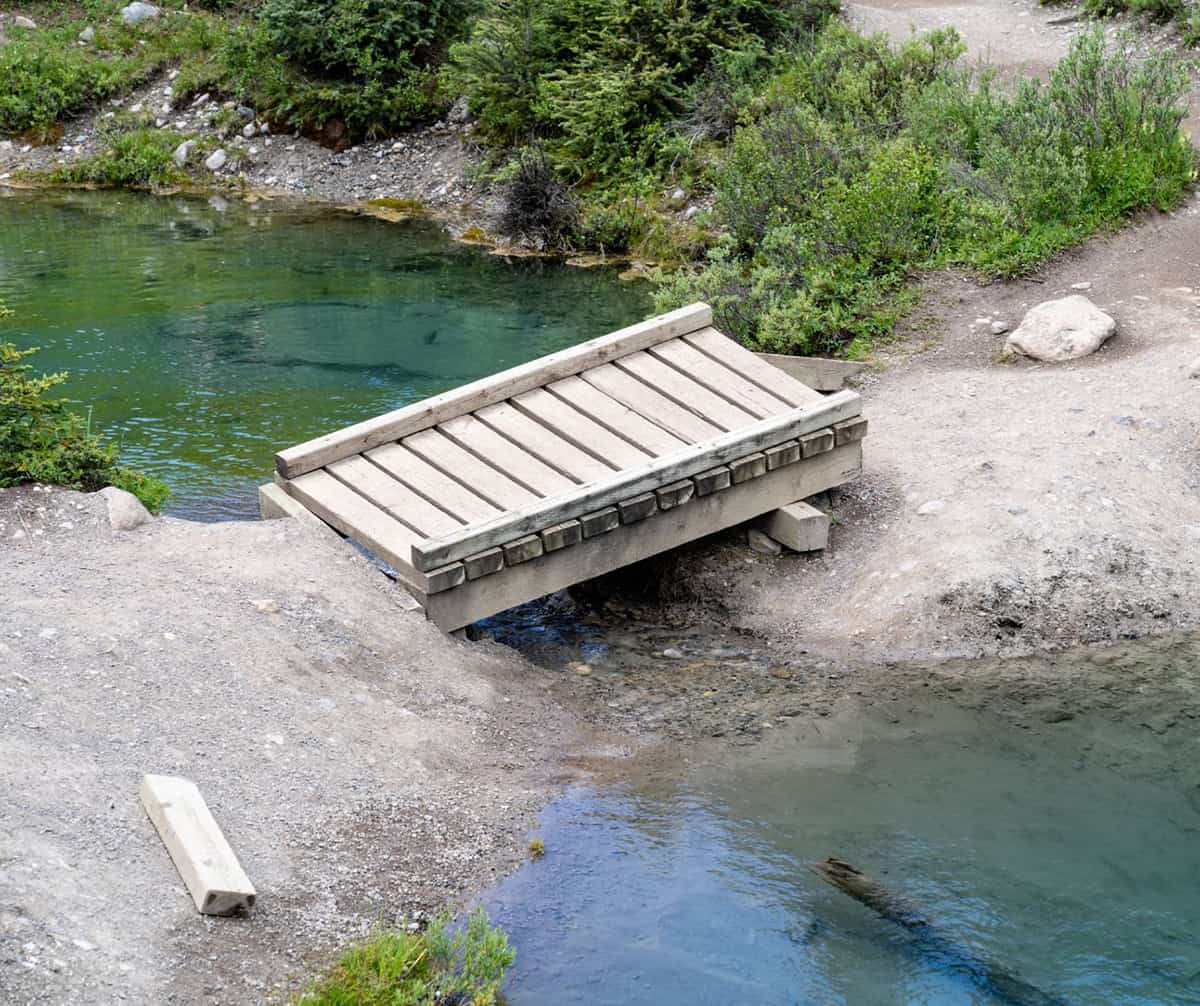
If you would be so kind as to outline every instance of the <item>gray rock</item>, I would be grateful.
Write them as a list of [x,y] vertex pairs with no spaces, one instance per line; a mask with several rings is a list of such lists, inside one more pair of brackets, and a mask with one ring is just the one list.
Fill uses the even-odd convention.
[[205,167],[211,171],[216,172],[225,166],[228,160],[227,154],[223,148],[219,148],[208,157],[205,162]]
[[694,205],[688,207],[684,213],[684,219],[689,221],[702,212],[700,207]]
[[669,659],[676,659],[674,660],[684,659],[685,654],[679,648],[667,648],[662,651],[662,656]]
[[236,109],[238,115],[245,120],[252,120],[255,116],[254,109],[244,105],[239,105]]
[[188,140],[179,144],[173,153],[172,158],[174,162],[178,167],[183,168],[187,163],[196,144],[195,140]]
[[938,499],[928,501],[917,508],[917,514],[921,516],[928,516],[940,514],[946,509],[946,503]]
[[79,33],[78,40],[86,44],[90,44],[94,42],[95,38],[95,31],[94,27],[88,26]]
[[992,322],[990,327],[992,334],[997,335],[1003,334],[1009,331],[1009,326],[1007,322],[998,320]]
[[1092,284],[1089,280],[1072,284],[1070,288],[1075,291],[1086,292],[1091,290]]
[[161,10],[155,5],[138,0],[121,9],[120,16],[123,23],[128,26],[134,26],[144,21],[158,18],[161,14]]
[[1046,362],[1060,362],[1079,358],[1093,353],[1115,334],[1116,326],[1114,319],[1094,305],[1089,299],[1079,294],[1038,304],[1027,312],[1018,329],[1010,335],[1005,344],[1005,354],[1018,354]]
[[747,543],[751,549],[762,554],[773,556],[781,555],[782,549],[780,543],[760,530],[751,528],[747,533]]
[[36,22],[32,19],[26,16],[20,15],[16,15],[13,19],[13,26],[31,30],[37,28]]
[[255,125],[252,123],[248,123],[242,130],[242,136],[248,139],[254,137],[257,131]]
[[110,524],[114,530],[122,531],[135,529],[150,520],[151,516],[137,497],[126,491],[110,486],[99,491],[106,500]]
[[672,192],[671,199],[672,203],[679,205],[683,204],[687,198],[687,192],[682,188],[677,188]]
[[1193,379],[1200,379],[1200,357],[1197,357],[1190,366],[1188,372],[1188,376]]
[[447,115],[447,120],[451,123],[456,124],[460,124],[464,123],[468,120],[470,115],[468,102],[465,96],[460,96],[453,104]]

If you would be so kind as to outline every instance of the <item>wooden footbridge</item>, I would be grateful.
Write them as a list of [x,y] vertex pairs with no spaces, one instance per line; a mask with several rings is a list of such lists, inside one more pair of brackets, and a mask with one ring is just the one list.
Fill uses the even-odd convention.
[[859,395],[847,390],[824,396],[712,329],[709,306],[696,304],[568,349],[283,451],[276,456],[276,484],[314,515],[387,561],[437,625],[446,631],[758,516],[855,478],[861,471],[861,440],[866,431]]

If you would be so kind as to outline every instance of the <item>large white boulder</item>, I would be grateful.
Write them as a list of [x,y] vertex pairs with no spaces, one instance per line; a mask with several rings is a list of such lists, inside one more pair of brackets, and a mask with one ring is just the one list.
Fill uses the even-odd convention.
[[161,10],[156,5],[138,1],[125,6],[120,12],[121,21],[129,27],[160,16]]
[[1059,362],[1079,358],[1093,353],[1116,333],[1115,320],[1082,295],[1073,295],[1036,305],[1027,312],[1020,325],[1006,340],[1005,353],[1009,355],[1017,354],[1047,362]]
[[131,530],[145,524],[152,517],[138,498],[129,492],[111,486],[100,490],[100,494],[106,500],[110,524],[114,530],[120,531]]

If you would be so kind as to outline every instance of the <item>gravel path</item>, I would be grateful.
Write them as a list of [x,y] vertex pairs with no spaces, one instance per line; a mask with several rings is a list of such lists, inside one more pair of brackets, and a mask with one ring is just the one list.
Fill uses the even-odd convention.
[[[0,490],[0,1000],[6,1003],[247,1003],[296,984],[334,949],[381,920],[415,919],[480,891],[521,858],[534,814],[552,792],[565,747],[580,742],[573,718],[543,696],[544,675],[505,649],[457,643],[398,606],[395,588],[353,551],[290,521],[204,525],[166,519],[124,534],[110,531],[101,499],[66,491]],[[186,775],[197,782],[259,892],[259,908],[249,920],[198,917],[136,796],[145,772]]]

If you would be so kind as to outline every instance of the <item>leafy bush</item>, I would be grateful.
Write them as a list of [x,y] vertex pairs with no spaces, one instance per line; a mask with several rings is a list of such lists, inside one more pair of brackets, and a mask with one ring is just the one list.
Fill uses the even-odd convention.
[[129,130],[110,131],[107,136],[109,146],[101,152],[57,169],[51,176],[56,182],[91,184],[104,187],[163,188],[186,182],[188,175],[173,162],[172,154],[183,138],[175,132],[142,127]]
[[[31,366],[24,362],[35,350],[21,349],[10,343],[0,342],[0,486],[13,486],[34,480],[92,492],[111,484],[136,494],[153,513],[160,509],[170,492],[164,482],[118,464],[116,446],[104,444],[91,432],[89,422],[69,408],[64,400],[47,398],[45,393],[66,381],[66,373],[31,376]],[[0,318],[6,313],[0,304]]]
[[452,1003],[488,1006],[495,1003],[502,978],[515,957],[502,930],[491,927],[482,909],[472,915],[463,929],[452,933],[448,915],[435,920],[423,934],[381,931],[344,954],[327,977],[298,999],[300,1006],[441,1006]]
[[1109,47],[1099,29],[1078,38],[1047,84],[1024,80],[1013,93],[999,89],[989,75],[960,66],[961,44],[953,31],[936,32],[892,49],[882,37],[866,38],[833,23],[770,82],[737,132],[717,181],[717,209],[729,233],[697,271],[686,271],[664,279],[657,298],[664,309],[698,298],[710,300],[727,329],[751,345],[783,352],[856,352],[889,329],[911,296],[906,283],[916,269],[957,262],[994,274],[1019,273],[1140,207],[1170,207],[1181,197],[1195,175],[1195,152],[1180,130],[1188,74],[1166,56],[1137,61],[1124,46]]
[[467,95],[485,136],[502,145],[522,144],[539,138],[547,141],[553,158],[580,178],[614,177],[633,165],[657,162],[668,126],[686,113],[726,53],[750,50],[765,59],[765,46],[820,23],[833,7],[829,0],[796,0],[787,4],[760,0],[492,0],[466,41],[451,48],[453,85]]
[[578,221],[578,205],[569,188],[556,177],[543,152],[537,148],[526,148],[519,155],[513,175],[505,187],[501,226],[505,233],[533,238],[544,248],[564,248]]
[[319,128],[332,119],[343,119],[352,134],[371,135],[402,128],[435,114],[442,106],[434,70],[443,60],[449,43],[462,31],[470,6],[469,0],[265,0],[259,12],[260,24],[238,41],[243,44],[226,54],[239,56],[228,68],[256,98],[259,105],[290,124],[308,129]]

